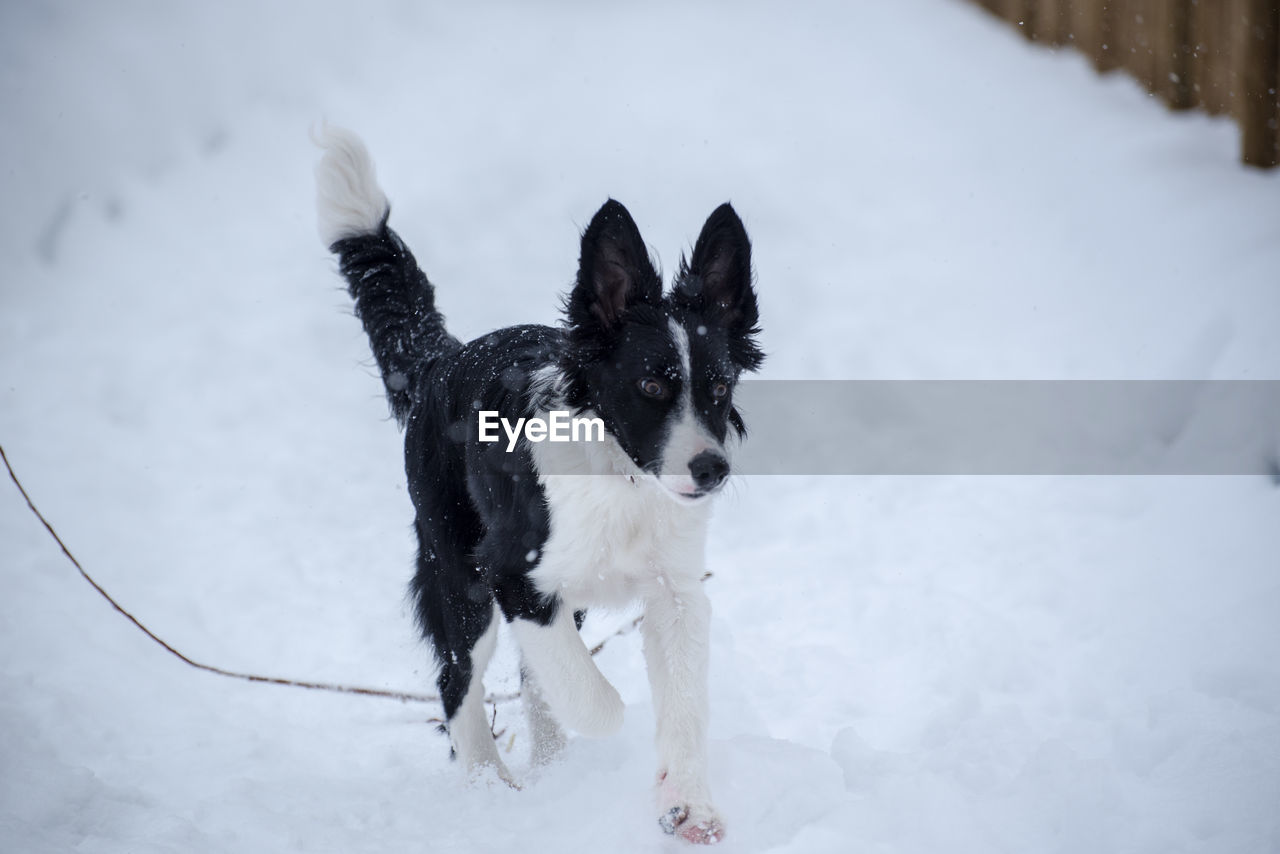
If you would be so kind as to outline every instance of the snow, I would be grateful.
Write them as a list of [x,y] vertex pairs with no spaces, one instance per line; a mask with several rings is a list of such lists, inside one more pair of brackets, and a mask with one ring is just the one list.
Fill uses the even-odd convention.
[[[762,5],[427,5],[66,3],[0,6],[1,128],[0,440],[27,488],[87,569],[157,633],[197,660],[233,669],[414,691],[430,690],[431,671],[404,601],[412,549],[400,449],[362,333],[315,231],[309,127],[323,117],[358,130],[371,147],[399,229],[432,276],[453,332],[467,338],[506,323],[552,321],[575,264],[577,231],[609,195],[625,202],[670,271],[714,206],[731,198],[754,240],[769,379],[1280,379],[1279,177],[1236,164],[1236,131],[1226,120],[1164,111],[1124,76],[1097,77],[1080,56],[1033,47],[968,4],[932,0],[781,7]],[[731,852],[1260,851],[1280,848],[1280,491],[1265,477],[775,477],[740,477],[718,507],[712,534],[712,780]],[[463,784],[426,706],[236,682],[188,668],[140,635],[82,582],[13,489],[0,489],[0,841],[5,851],[670,851],[652,804],[652,714],[636,632],[612,639],[597,659],[628,705],[623,732],[607,740],[572,739],[561,761],[534,772],[518,704],[500,704],[497,724],[524,789]],[[592,614],[587,642],[605,639],[633,615]],[[514,689],[513,656],[502,647],[489,687]]]

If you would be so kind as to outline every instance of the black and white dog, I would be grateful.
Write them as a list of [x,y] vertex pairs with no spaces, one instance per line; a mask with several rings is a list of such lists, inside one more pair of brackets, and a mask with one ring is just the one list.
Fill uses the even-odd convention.
[[[702,587],[709,504],[730,472],[729,451],[745,430],[732,402],[735,382],[761,365],[749,238],[729,203],[714,210],[667,294],[629,211],[611,199],[596,213],[582,236],[577,280],[565,302],[564,327],[518,326],[499,330],[465,344],[450,335],[434,303],[434,290],[401,239],[387,225],[389,206],[364,145],[351,132],[324,128],[317,137],[325,152],[317,168],[319,228],[324,244],[336,254],[378,364],[392,411],[406,431],[406,470],[420,548],[412,586],[419,623],[439,662],[438,682],[453,751],[473,773],[488,766],[510,783],[484,716],[482,678],[504,618],[519,644],[535,762],[545,761],[565,743],[558,721],[587,736],[605,736],[620,728],[624,704],[600,672],[577,631],[584,608],[643,602],[643,647],[657,716],[658,814],[661,827],[692,842],[716,843],[724,832],[707,781],[707,673],[710,606]],[[600,441],[552,442],[529,430],[509,441],[481,441],[483,412],[530,421],[565,412],[602,421]]]

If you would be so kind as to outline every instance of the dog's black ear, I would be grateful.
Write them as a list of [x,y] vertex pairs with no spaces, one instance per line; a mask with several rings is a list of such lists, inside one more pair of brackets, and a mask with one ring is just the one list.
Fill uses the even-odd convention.
[[734,357],[745,370],[755,370],[763,360],[763,355],[752,339],[758,331],[758,305],[752,282],[751,245],[743,223],[730,204],[725,202],[708,217],[696,242],[691,259],[687,263],[683,257],[672,296],[676,305],[701,314],[710,321],[727,329],[734,344]]
[[567,301],[566,312],[570,325],[576,327],[598,324],[606,328],[616,327],[626,310],[640,303],[660,305],[662,297],[661,280],[650,260],[645,244],[630,214],[621,203],[610,198],[593,217],[582,237],[579,269],[576,284]]

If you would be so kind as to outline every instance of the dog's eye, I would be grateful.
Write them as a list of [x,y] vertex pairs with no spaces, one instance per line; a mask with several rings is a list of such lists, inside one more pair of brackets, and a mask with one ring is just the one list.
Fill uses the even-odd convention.
[[638,386],[642,393],[650,397],[657,399],[661,399],[667,396],[668,390],[666,384],[660,380],[650,377],[646,377],[638,381]]
[[729,390],[728,384],[724,382],[717,382],[712,385],[710,391],[712,398],[718,401],[723,399],[728,396]]

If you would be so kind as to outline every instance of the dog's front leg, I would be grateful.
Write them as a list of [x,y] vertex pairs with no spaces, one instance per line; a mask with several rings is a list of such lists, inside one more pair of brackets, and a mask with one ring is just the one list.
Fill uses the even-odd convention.
[[710,604],[698,580],[692,580],[683,587],[668,583],[646,601],[642,630],[646,662],[655,705],[658,770],[657,793],[660,825],[664,830],[692,842],[707,844],[718,842],[724,834],[723,823],[712,805],[707,775],[708,668]]
[[560,603],[549,624],[544,625],[534,620],[517,617],[511,624],[525,663],[537,681],[540,692],[558,719],[567,726],[585,735],[598,737],[610,735],[621,727],[623,716],[623,704],[617,691],[600,672],[578,633],[572,609]]

